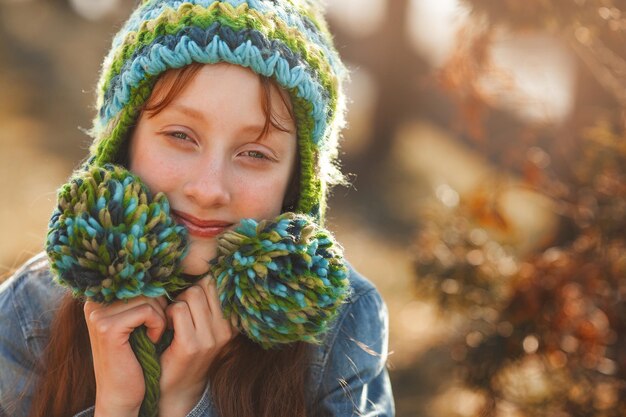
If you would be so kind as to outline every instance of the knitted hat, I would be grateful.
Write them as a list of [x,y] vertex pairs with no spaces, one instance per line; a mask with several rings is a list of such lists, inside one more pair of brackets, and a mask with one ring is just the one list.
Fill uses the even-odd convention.
[[319,223],[323,222],[327,186],[341,177],[334,164],[337,154],[338,134],[343,124],[344,100],[341,83],[345,70],[335,49],[324,19],[311,0],[228,0],[224,1],[202,0],[144,0],[114,38],[112,48],[104,62],[97,92],[97,114],[92,132],[95,140],[90,150],[90,165],[100,165],[117,161],[119,152],[160,74],[169,69],[180,68],[193,62],[204,63],[224,62],[247,67],[258,74],[270,77],[290,94],[296,120],[300,167],[300,193],[295,211],[313,216]]

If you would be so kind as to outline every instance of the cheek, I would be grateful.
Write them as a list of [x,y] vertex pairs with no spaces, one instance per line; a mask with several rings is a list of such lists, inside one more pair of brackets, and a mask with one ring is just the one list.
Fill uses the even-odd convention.
[[151,151],[146,147],[141,147],[141,141],[139,141],[138,147],[132,150],[130,154],[129,168],[131,172],[139,176],[153,193],[162,192],[167,193],[176,188],[177,179],[177,175],[180,171],[170,158],[166,158],[159,154]]
[[282,208],[288,182],[287,172],[283,174],[264,179],[259,176],[245,180],[240,180],[237,184],[239,198],[237,200],[241,209],[241,213],[240,217],[244,218],[267,219],[272,218],[280,214]]

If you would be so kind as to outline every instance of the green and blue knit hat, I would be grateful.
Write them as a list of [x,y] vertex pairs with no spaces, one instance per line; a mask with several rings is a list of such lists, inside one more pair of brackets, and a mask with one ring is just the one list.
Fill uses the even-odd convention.
[[159,76],[169,69],[179,68],[195,62],[208,64],[224,62],[249,68],[256,73],[273,79],[290,94],[296,120],[300,165],[299,197],[294,211],[312,216],[323,223],[327,187],[341,177],[335,165],[339,132],[342,126],[345,101],[341,85],[345,69],[334,47],[324,19],[311,0],[187,0],[147,0],[142,2],[114,39],[112,48],[104,62],[97,92],[97,115],[94,122],[90,164],[100,166],[118,161],[120,150]]
[[[191,0],[148,0],[141,3],[114,39],[112,48],[104,62],[98,89],[97,113],[93,129],[94,141],[88,163],[59,190],[59,203],[51,218],[46,247],[52,268],[61,284],[68,286],[76,296],[106,303],[142,295],[150,297],[172,295],[192,284],[196,278],[184,275],[179,261],[185,256],[188,241],[186,230],[171,219],[166,195],[152,193],[139,179],[120,165],[133,127],[159,76],[166,71],[194,63],[229,63],[249,68],[257,74],[271,78],[290,94],[297,130],[300,166],[299,196],[295,208],[273,219],[242,219],[241,224],[218,238],[218,254],[209,267],[215,278],[223,310],[236,327],[265,348],[296,341],[320,342],[319,335],[326,331],[349,292],[348,270],[340,247],[322,226],[327,186],[340,177],[335,165],[339,131],[343,124],[344,98],[341,86],[345,70],[334,48],[323,18],[310,0]],[[157,377],[148,384],[158,391]],[[143,334],[136,340],[149,341]]]

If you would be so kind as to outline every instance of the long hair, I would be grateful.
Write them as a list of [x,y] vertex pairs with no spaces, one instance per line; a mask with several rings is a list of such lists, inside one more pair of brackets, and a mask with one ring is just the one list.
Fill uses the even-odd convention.
[[[238,335],[225,346],[210,366],[209,375],[213,403],[222,417],[306,417],[305,385],[308,373],[309,345],[301,342],[288,345],[282,348],[265,350],[242,335]],[[95,403],[96,386],[88,333],[83,311],[83,301],[74,298],[68,293],[63,299],[51,326],[51,337],[44,353],[42,372],[36,383],[30,417],[67,417],[89,407]],[[192,64],[182,68],[168,71],[160,77],[143,109],[148,115],[157,113],[162,110],[177,96],[199,71],[201,64]],[[260,76],[263,95],[261,104],[266,116],[266,123],[261,135],[267,134],[271,126],[286,131],[271,108],[271,90],[277,88],[272,80]],[[299,170],[296,166],[282,206],[287,209],[293,206],[298,199]],[[117,163],[128,166],[128,139],[117,156]],[[286,97],[281,93],[281,98],[291,117],[295,119]]]
[[42,359],[43,369],[35,387],[33,401],[31,408],[30,415],[39,417],[50,416],[67,417],[75,414],[87,408],[95,403],[96,385],[87,326],[84,318],[83,307],[84,303],[74,298],[69,292],[63,298],[50,328],[50,338]]

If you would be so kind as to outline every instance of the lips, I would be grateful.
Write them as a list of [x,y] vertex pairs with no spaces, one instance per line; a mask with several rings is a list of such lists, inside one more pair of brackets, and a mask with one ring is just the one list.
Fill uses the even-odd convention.
[[227,230],[234,223],[220,220],[205,220],[197,218],[187,213],[174,210],[172,210],[172,215],[176,222],[185,226],[191,235],[198,237],[209,238],[213,238]]

